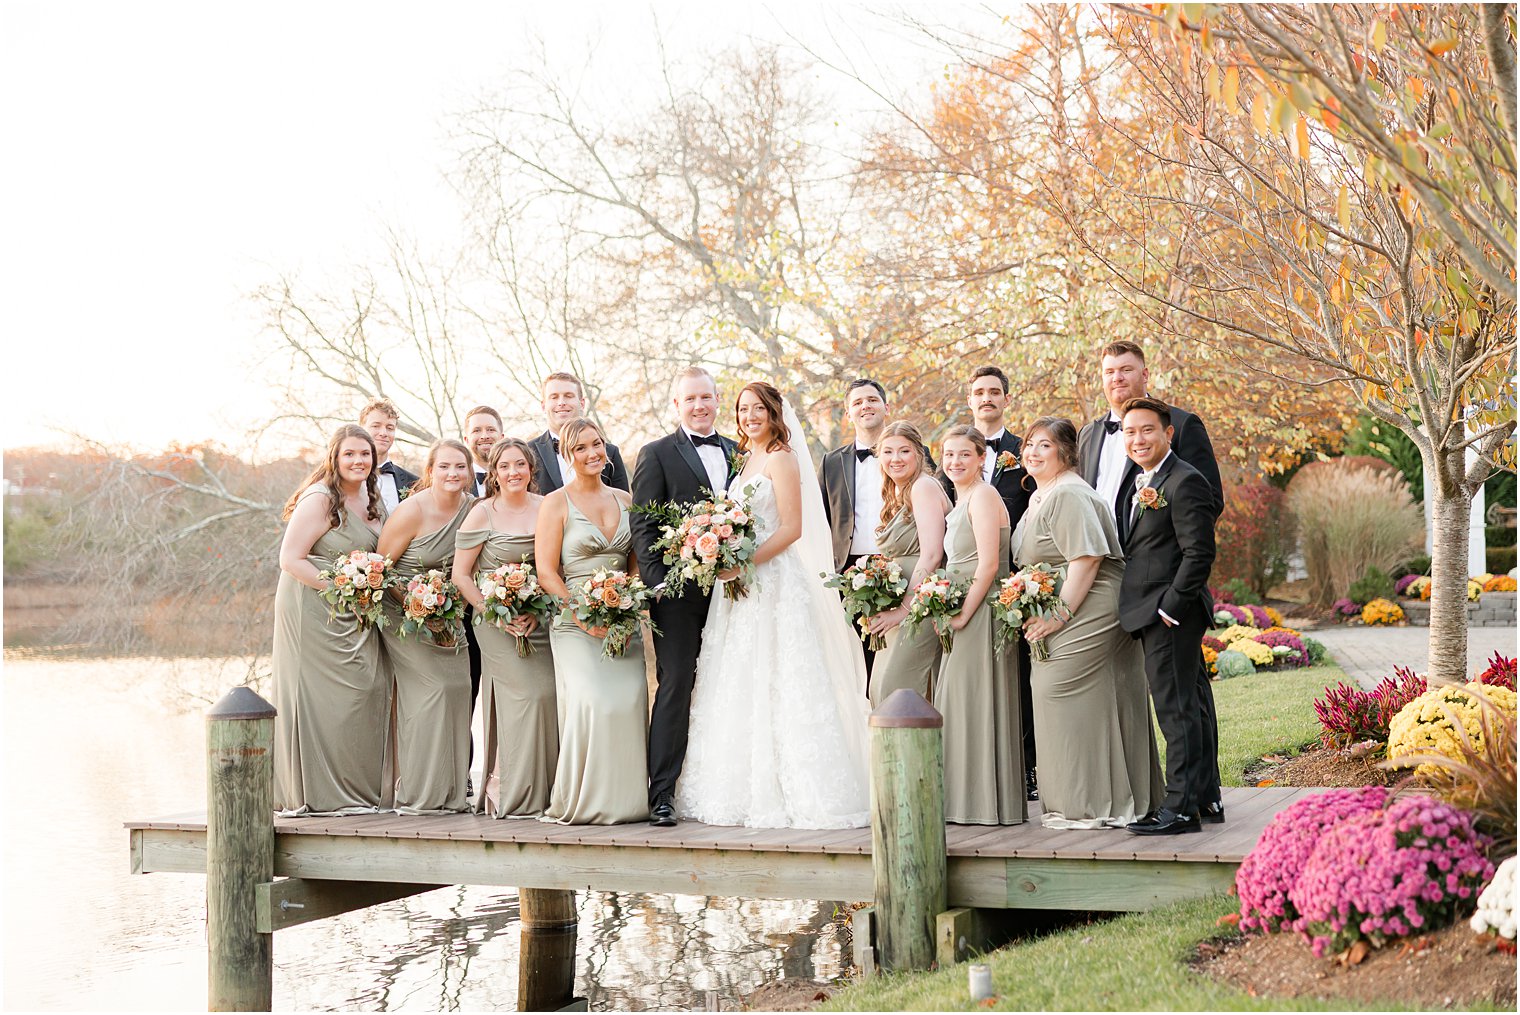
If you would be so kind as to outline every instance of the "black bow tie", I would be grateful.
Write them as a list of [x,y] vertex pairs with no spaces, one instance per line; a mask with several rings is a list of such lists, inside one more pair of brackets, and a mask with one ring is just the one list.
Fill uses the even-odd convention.
[[689,435],[693,445],[699,447],[705,445],[721,449],[722,445],[720,438],[715,432],[704,436],[694,435]]
[[551,436],[551,442],[554,452],[558,453],[560,449],[560,442],[559,438],[555,436]]
[[1121,422],[1108,417],[1103,423],[1106,435],[1111,435],[1118,432],[1121,428]]
[[379,466],[377,472],[394,476],[394,464],[388,461]]
[[862,462],[868,458],[875,457],[875,452],[873,448],[864,448],[858,447],[854,450],[858,462]]
[[1002,449],[1002,444],[1004,439],[1003,435],[995,438],[990,438],[986,441],[988,449],[996,453],[1000,453]]

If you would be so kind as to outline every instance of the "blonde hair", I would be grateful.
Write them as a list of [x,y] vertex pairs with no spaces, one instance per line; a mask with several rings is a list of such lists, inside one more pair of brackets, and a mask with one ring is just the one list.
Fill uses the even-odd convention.
[[918,468],[906,486],[907,493],[883,470],[883,480],[882,495],[883,505],[877,532],[881,532],[900,510],[906,510],[908,519],[912,518],[911,488],[918,478],[927,474],[929,451],[918,428],[908,421],[895,421],[887,424],[874,446],[879,460],[881,444],[889,437],[901,437],[909,441],[918,455]]
[[597,423],[588,417],[578,416],[567,421],[562,427],[559,434],[560,446],[560,456],[567,464],[571,461],[569,457],[571,450],[584,432],[588,430],[593,431],[606,442],[606,434]]

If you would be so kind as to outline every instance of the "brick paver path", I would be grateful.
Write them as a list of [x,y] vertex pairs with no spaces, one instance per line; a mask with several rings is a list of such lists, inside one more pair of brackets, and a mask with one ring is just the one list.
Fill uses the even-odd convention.
[[[1395,665],[1408,666],[1421,673],[1428,669],[1429,629],[1424,627],[1350,627],[1334,626],[1304,632],[1324,643],[1337,663],[1364,688],[1370,689],[1385,676],[1391,676]],[[1517,627],[1471,627],[1468,631],[1469,675],[1474,675],[1497,650],[1511,657],[1516,654]]]

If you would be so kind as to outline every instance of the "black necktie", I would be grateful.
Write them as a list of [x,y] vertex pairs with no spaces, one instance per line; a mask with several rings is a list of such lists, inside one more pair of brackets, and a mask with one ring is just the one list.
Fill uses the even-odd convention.
[[1121,428],[1120,421],[1109,418],[1104,420],[1103,424],[1106,435],[1111,435],[1118,432]]
[[873,448],[864,448],[858,447],[854,450],[858,462],[862,462],[867,459],[875,456],[875,452]]
[[381,473],[394,476],[394,464],[388,461],[381,464],[377,471]]
[[705,445],[721,449],[722,445],[718,434],[714,433],[703,436],[695,435],[689,435],[693,445],[699,447]]

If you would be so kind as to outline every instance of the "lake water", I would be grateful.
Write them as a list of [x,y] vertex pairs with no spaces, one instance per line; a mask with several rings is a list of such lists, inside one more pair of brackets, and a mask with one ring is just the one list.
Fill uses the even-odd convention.
[[[205,1010],[204,878],[188,875],[130,875],[126,821],[205,807],[204,709],[247,674],[242,662],[218,660],[56,660],[6,654],[0,693],[4,734],[4,1003],[7,1010]],[[581,892],[575,993],[589,997],[592,1009],[703,1008],[710,990],[727,1010],[760,985],[787,977],[828,982],[845,970],[832,904]],[[438,1010],[516,1009],[519,932],[516,893],[500,888],[454,887],[282,931],[274,936],[274,1009]]]

